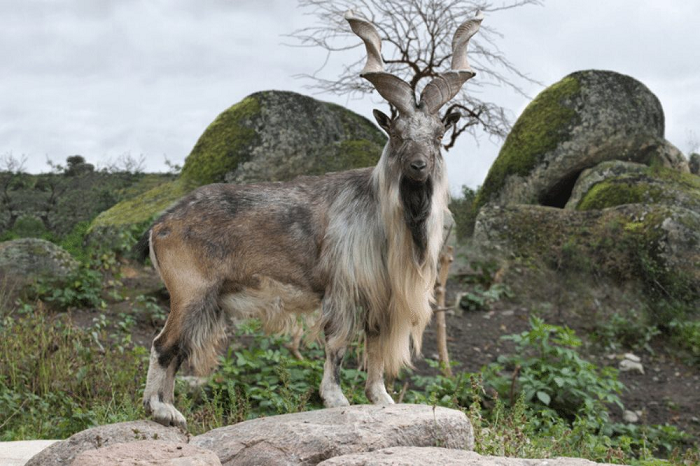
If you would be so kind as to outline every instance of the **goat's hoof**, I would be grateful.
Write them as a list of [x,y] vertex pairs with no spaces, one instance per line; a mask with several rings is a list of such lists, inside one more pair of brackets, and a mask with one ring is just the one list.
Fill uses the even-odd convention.
[[146,409],[152,416],[153,420],[167,427],[172,426],[178,427],[186,432],[187,428],[187,423],[185,418],[171,403],[165,403],[158,401],[152,400],[149,402],[145,402],[144,405]]
[[332,395],[328,395],[322,396],[324,403],[325,408],[331,408],[349,406],[350,404],[346,397],[341,393],[333,393]]
[[383,386],[382,388],[376,389],[368,388],[370,389],[365,390],[365,394],[370,403],[377,405],[391,405],[395,404],[393,398],[386,391]]

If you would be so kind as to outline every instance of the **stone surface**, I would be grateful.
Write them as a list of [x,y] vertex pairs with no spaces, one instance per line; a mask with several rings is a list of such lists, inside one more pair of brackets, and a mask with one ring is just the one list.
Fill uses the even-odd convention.
[[566,207],[581,210],[601,209],[626,204],[662,204],[681,207],[700,213],[700,176],[661,167],[646,167],[642,165],[619,162],[606,162],[582,173],[574,187],[572,195]]
[[700,212],[674,206],[662,205],[629,204],[601,210],[573,211],[532,205],[484,206],[477,217],[474,239],[476,243],[509,255],[536,259],[553,269],[603,274],[618,281],[635,281],[643,283],[648,293],[654,293],[660,297],[670,297],[692,303],[700,300],[700,247]]
[[639,417],[634,411],[626,410],[623,413],[623,421],[627,423],[635,423],[639,422]]
[[11,287],[16,289],[24,287],[36,279],[41,277],[61,279],[77,269],[78,263],[72,258],[70,254],[60,247],[48,241],[34,238],[24,238],[0,243],[0,287],[5,283]]
[[96,427],[77,433],[65,440],[52,445],[35,456],[28,462],[26,466],[62,466],[71,464],[74,458],[82,452],[121,443],[143,440],[158,440],[177,443],[186,443],[188,439],[187,435],[176,428],[168,428],[151,421],[133,421]]
[[5,466],[23,466],[31,458],[54,443],[58,442],[58,440],[30,440],[25,441],[0,442],[0,465]]
[[446,466],[593,466],[600,463],[595,463],[588,460],[573,458],[525,459],[503,457],[483,456],[474,452],[433,447],[395,447],[369,452],[339,456],[321,462],[318,466],[431,466],[435,465]]
[[184,443],[176,443],[152,440],[115,444],[94,450],[85,451],[76,457],[71,466],[221,466],[221,462],[214,452]]
[[284,91],[263,91],[251,95],[221,113],[202,134],[186,160],[179,178],[172,182],[161,185],[137,197],[121,202],[98,216],[93,222],[91,229],[96,228],[133,225],[147,222],[185,194],[200,185],[217,182],[248,183],[267,181],[286,181],[302,175],[319,175],[330,172],[376,165],[387,138],[371,121],[340,106],[295,93]]
[[575,181],[581,171],[608,160],[618,160],[646,163],[657,157],[665,166],[682,165],[682,154],[664,140],[664,114],[659,100],[645,85],[630,77],[610,71],[588,70],[573,73],[540,93],[528,106],[513,126],[477,197],[477,205],[482,206],[488,202],[537,204],[564,207]]
[[440,445],[447,448],[473,449],[474,439],[471,425],[463,412],[440,407],[404,404],[387,406],[359,405],[277,416],[252,420],[214,430],[193,438],[190,443],[216,452],[224,466],[269,464],[312,465],[336,456],[396,446],[431,446]]

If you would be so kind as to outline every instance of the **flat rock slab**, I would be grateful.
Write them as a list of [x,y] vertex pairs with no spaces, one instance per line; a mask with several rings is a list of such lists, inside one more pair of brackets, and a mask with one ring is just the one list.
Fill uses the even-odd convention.
[[67,466],[82,452],[96,449],[119,443],[123,443],[144,440],[158,440],[176,443],[187,443],[189,437],[177,428],[171,427],[166,427],[151,421],[132,421],[101,426],[85,430],[74,435],[63,441],[55,443],[30,459],[26,466]]
[[24,466],[28,460],[51,445],[60,440],[31,440],[29,441],[0,442],[0,466]]
[[438,446],[455,449],[473,449],[474,441],[472,426],[464,413],[448,408],[402,404],[386,406],[359,405],[277,416],[252,420],[214,430],[193,438],[190,443],[216,452],[224,466],[272,464],[299,465],[315,465],[324,460],[342,455],[376,450],[396,446]]
[[115,444],[106,447],[87,451],[77,455],[71,466],[221,466],[221,462],[214,452],[188,444],[149,440]]
[[584,459],[572,458],[534,459],[524,459],[503,457],[483,456],[471,451],[458,450],[432,447],[394,447],[371,452],[338,456],[321,462],[318,466],[420,466],[424,465],[459,466],[594,466],[599,464]]

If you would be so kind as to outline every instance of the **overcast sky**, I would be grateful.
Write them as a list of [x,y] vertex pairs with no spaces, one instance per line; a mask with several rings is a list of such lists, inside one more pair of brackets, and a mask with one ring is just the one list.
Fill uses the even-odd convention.
[[[284,35],[312,21],[289,0],[0,0],[0,153],[27,157],[27,167],[33,172],[47,170],[46,157],[61,163],[67,155],[80,154],[99,166],[125,153],[146,157],[148,171],[165,171],[164,158],[181,164],[206,126],[222,111],[249,94],[260,90],[281,89],[310,93],[303,86],[308,82],[291,78],[296,74],[314,72],[326,58],[320,50],[284,47]],[[574,71],[592,68],[614,70],[640,79],[660,98],[666,113],[666,137],[686,153],[700,137],[700,1],[684,0],[548,0],[541,7],[531,6],[489,15],[485,21],[504,35],[498,46],[518,68],[547,86]],[[478,142],[466,139],[446,155],[453,193],[463,184],[474,187],[481,184],[502,143],[482,136]],[[485,96],[510,109],[514,120],[530,100],[505,89],[493,88]],[[370,118],[376,100],[349,100],[325,94],[314,97],[342,104]],[[524,85],[530,98],[542,90],[538,85]],[[324,77],[332,77],[340,64],[332,64],[324,70]],[[348,60],[355,59],[359,49],[348,52]]]

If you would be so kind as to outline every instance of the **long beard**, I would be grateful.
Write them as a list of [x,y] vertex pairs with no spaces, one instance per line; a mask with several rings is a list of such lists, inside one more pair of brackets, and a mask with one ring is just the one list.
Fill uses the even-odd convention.
[[411,234],[415,249],[415,257],[418,263],[422,264],[425,258],[428,240],[428,231],[427,220],[431,212],[431,203],[433,195],[433,187],[432,178],[428,178],[427,182],[421,183],[415,182],[404,176],[400,181],[399,194],[403,209],[405,222],[407,227]]

